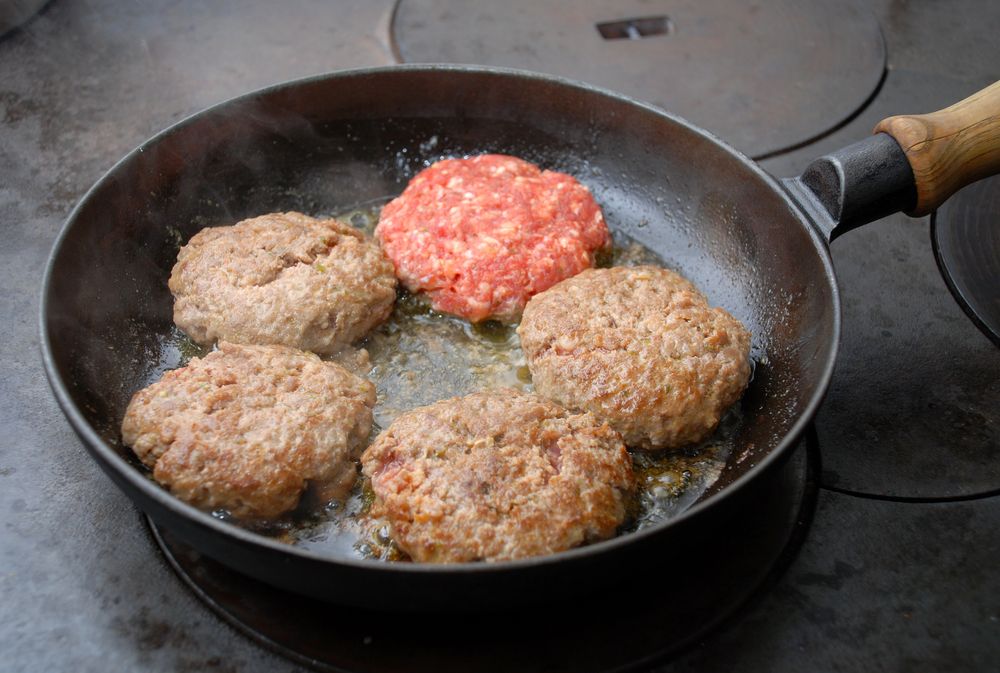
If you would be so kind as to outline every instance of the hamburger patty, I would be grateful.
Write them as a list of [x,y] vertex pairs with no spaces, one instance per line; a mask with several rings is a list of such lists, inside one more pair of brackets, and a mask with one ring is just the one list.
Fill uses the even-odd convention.
[[541,169],[525,161],[505,155],[482,155],[470,158],[440,160],[412,179],[402,194],[384,207],[375,232],[404,285],[410,290],[427,292],[435,309],[476,321],[491,318],[516,321],[529,297],[594,264],[595,252],[609,244],[610,237],[600,209],[587,188],[567,174]]
[[629,446],[646,449],[665,449],[700,441],[712,434],[725,410],[737,401],[750,380],[750,334],[741,323],[723,309],[710,307],[706,299],[690,282],[672,271],[654,266],[587,270],[534,297],[527,305],[518,331],[537,392],[571,409],[588,411],[620,432]]
[[355,458],[369,435],[375,398],[374,385],[333,363],[325,362],[313,354],[278,345],[260,346],[221,343],[218,350],[164,375],[161,380],[134,394],[121,425],[123,440],[153,472],[153,477],[179,498],[204,510],[224,509],[241,518],[271,518],[293,510],[307,486],[312,484],[318,497],[325,501],[344,494],[356,478]]
[[619,434],[590,415],[573,413],[541,397],[509,389],[498,389],[445,400],[401,414],[362,455],[363,473],[370,478],[375,497],[372,514],[387,519],[395,543],[418,562],[455,562],[511,559],[557,552],[586,542],[611,537],[625,517],[625,499],[632,486],[631,460]]
[[174,322],[198,344],[212,345],[217,339],[246,344],[281,344],[318,353],[332,353],[358,339],[389,316],[396,296],[396,282],[391,265],[377,245],[353,227],[331,219],[319,220],[293,211],[256,217],[231,226],[207,228],[195,235],[180,251],[168,283],[175,298]]

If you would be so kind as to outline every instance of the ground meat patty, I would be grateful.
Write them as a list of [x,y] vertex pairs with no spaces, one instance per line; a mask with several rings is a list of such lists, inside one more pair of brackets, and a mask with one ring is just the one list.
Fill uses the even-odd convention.
[[647,449],[669,448],[700,441],[712,433],[726,409],[738,400],[748,383],[750,335],[743,325],[723,309],[710,307],[705,297],[688,281],[670,270],[651,266],[588,270],[534,297],[527,305],[518,331],[537,392],[569,408],[588,411],[621,432],[629,446]]
[[363,472],[370,477],[375,496],[372,514],[387,518],[394,541],[417,562],[455,562],[511,559],[551,553],[612,535],[625,517],[625,498],[632,485],[631,459],[619,434],[590,415],[572,413],[543,398],[511,389],[499,389],[441,401],[400,415],[362,455]]
[[344,494],[357,475],[354,460],[369,435],[375,398],[374,385],[313,354],[281,346],[250,346],[221,342],[218,350],[164,375],[161,380],[133,395],[122,424],[122,439],[153,472],[153,477],[179,498],[205,510],[225,509],[240,518],[271,518],[294,509],[308,484],[323,501]]
[[207,228],[195,235],[180,251],[168,284],[175,298],[174,322],[198,344],[210,345],[218,339],[247,344],[282,344],[319,353],[331,353],[358,339],[389,316],[396,296],[394,270],[377,245],[353,227],[331,219],[320,220],[295,212],[264,215],[231,226]]
[[483,155],[470,158],[441,160],[418,174],[400,196],[385,206],[375,232],[404,285],[411,291],[426,291],[435,309],[476,321],[492,317],[502,320],[517,320],[528,298],[556,283],[594,265],[595,252],[609,244],[609,234],[600,209],[587,188],[567,174],[541,169],[521,159],[500,155]]

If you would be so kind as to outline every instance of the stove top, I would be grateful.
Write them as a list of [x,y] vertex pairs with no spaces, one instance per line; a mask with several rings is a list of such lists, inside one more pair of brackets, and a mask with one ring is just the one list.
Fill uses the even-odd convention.
[[[599,83],[647,100],[692,105],[684,112],[758,158],[776,176],[796,175],[811,159],[866,136],[883,116],[937,110],[1000,78],[1000,5],[985,0],[834,2],[811,14],[801,3],[769,2],[737,8],[721,46],[753,38],[760,48],[728,64],[744,75],[721,93],[743,97],[688,96],[681,76],[665,93],[646,83],[661,69],[684,73],[685,57],[669,50],[678,44],[701,68],[713,55],[692,33],[724,23],[719,2],[529,3],[543,40],[525,43],[482,27],[486,15],[469,15],[468,4],[415,0],[324,3],[317,0],[134,3],[94,0],[87,3],[51,2],[34,18],[0,38],[0,209],[3,224],[0,355],[5,439],[0,445],[0,520],[3,524],[0,618],[0,647],[11,670],[294,670],[319,658],[287,660],[229,626],[237,622],[290,651],[296,649],[241,616],[263,605],[235,577],[213,575],[210,565],[183,564],[183,549],[170,551],[186,579],[174,572],[129,501],[99,472],[63,419],[43,379],[36,324],[42,266],[63,219],[89,186],[121,156],[155,132],[205,106],[268,84],[336,69],[436,57],[487,62],[503,56],[545,71],[545,51],[557,45],[570,75],[584,70],[573,25],[611,51],[644,51],[653,61],[622,79],[609,65]],[[642,646],[661,659],[640,667],[658,671],[995,670],[1000,643],[1000,352],[954,301],[937,267],[949,231],[988,231],[983,245],[960,254],[996,255],[988,224],[1000,219],[995,180],[960,192],[934,222],[896,215],[847,233],[831,245],[844,306],[842,347],[831,388],[814,425],[818,480],[814,514],[791,526],[801,539],[754,598],[726,622],[675,651],[676,632]],[[209,583],[230,596],[223,620],[202,602]],[[547,41],[557,9],[573,6],[581,16],[566,16],[564,41]],[[327,661],[342,668],[379,669],[363,658]],[[574,661],[538,646],[539,661]],[[608,667],[644,660],[624,655]],[[200,597],[185,587],[201,578]],[[509,18],[492,2],[496,22]],[[781,23],[795,12],[795,31]],[[702,5],[708,16],[699,24],[695,10]],[[448,40],[432,39],[445,26]]]

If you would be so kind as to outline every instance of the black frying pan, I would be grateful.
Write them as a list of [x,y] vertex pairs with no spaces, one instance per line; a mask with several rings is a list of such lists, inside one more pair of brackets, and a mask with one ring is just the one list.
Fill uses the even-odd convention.
[[[280,85],[224,103],[180,123],[140,146],[100,180],[73,211],[58,239],[47,268],[42,309],[42,344],[47,374],[63,410],[95,459],[140,508],[184,541],[232,567],[276,585],[325,599],[374,607],[459,609],[548,599],[611,583],[625,571],[669,568],[675,559],[711,549],[714,533],[767,488],[767,480],[802,435],[828,385],[837,348],[840,314],[838,292],[826,245],[837,232],[899,209],[926,213],[964,183],[1000,169],[999,84],[937,117],[895,119],[888,126],[913,156],[913,168],[898,143],[884,133],[815,162],[802,177],[782,183],[709,134],[663,112],[612,93],[558,79],[499,69],[429,66],[406,66],[341,73]],[[172,321],[172,299],[165,285],[179,244],[204,226],[226,224],[264,212],[293,209],[311,213],[339,212],[398,193],[417,170],[436,158],[485,152],[509,153],[575,175],[592,189],[610,225],[651,248],[749,326],[758,363],[752,383],[742,402],[744,417],[731,457],[717,482],[695,505],[673,519],[649,529],[553,556],[506,563],[431,566],[319,556],[222,522],[179,501],[144,476],[118,434],[127,401],[161,362]],[[947,144],[909,140],[905,127],[946,128]],[[962,143],[971,135],[978,150]]]

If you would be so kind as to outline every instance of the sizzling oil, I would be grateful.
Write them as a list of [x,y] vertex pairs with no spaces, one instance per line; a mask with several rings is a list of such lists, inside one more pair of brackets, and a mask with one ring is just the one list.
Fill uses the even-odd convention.
[[[492,321],[475,324],[434,311],[425,299],[401,290],[393,314],[358,345],[366,349],[372,366],[369,375],[377,391],[372,438],[403,412],[435,401],[492,387],[507,386],[531,392],[530,373],[514,326]],[[729,455],[741,420],[735,408],[725,417],[716,433],[704,443],[677,451],[656,453],[632,452],[638,489],[622,533],[641,530],[678,514],[694,503],[717,478]],[[404,561],[405,556],[394,546],[385,523],[366,516],[373,498],[368,481],[360,477],[350,497],[345,502],[333,502],[317,507],[307,502],[288,519],[254,528],[261,532],[323,554]],[[612,251],[598,259],[599,266],[664,265],[663,260],[647,248],[621,234],[616,234]],[[177,367],[203,352],[175,329],[164,346],[164,358]],[[377,221],[380,204],[371,204],[336,216],[371,234]],[[226,519],[224,511],[215,514]]]

